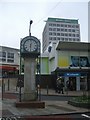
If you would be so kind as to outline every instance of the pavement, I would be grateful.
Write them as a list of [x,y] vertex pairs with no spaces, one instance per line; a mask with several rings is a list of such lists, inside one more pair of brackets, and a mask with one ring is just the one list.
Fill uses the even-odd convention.
[[[15,102],[17,102],[19,100],[18,97],[19,90],[16,91],[15,89],[13,90],[5,91],[3,95],[3,99],[2,101],[2,97],[0,93],[0,117],[3,116],[3,117],[16,116],[36,116],[51,115],[58,115],[62,114],[61,115],[65,114],[78,113],[90,112],[89,109],[77,107],[73,106],[69,104],[68,105],[68,101],[57,101],[59,100],[55,101],[51,100],[47,101],[48,100],[44,101],[45,103],[45,108],[19,108],[15,107]],[[64,94],[60,94],[54,92],[56,91],[51,89],[46,90],[48,89],[41,89],[41,95],[51,95],[55,96],[53,95],[58,96],[56,95],[61,96],[79,96],[83,94],[83,92],[81,91],[68,91],[68,93],[64,92]]]

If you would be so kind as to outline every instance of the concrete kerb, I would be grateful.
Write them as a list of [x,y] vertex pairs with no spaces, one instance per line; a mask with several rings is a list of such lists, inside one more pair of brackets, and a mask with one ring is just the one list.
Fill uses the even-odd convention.
[[[72,96],[73,97],[78,96],[82,96],[83,95],[83,91],[68,91],[68,94],[67,91],[64,91],[64,94],[62,94],[56,93],[54,89],[50,89],[48,90],[48,94],[47,94],[47,90],[45,89],[41,89],[41,94],[43,95],[51,95],[55,96],[53,95],[57,96],[55,95],[60,96]],[[86,91],[86,94],[88,94],[88,91]]]

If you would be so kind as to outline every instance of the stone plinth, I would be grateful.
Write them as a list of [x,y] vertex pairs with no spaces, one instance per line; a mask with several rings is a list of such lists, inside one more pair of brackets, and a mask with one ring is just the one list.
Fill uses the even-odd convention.
[[25,97],[21,98],[25,101],[30,101],[28,100],[32,101],[31,100],[35,101],[37,98],[37,93],[34,91],[32,91],[30,92],[25,93],[25,91],[23,95]]

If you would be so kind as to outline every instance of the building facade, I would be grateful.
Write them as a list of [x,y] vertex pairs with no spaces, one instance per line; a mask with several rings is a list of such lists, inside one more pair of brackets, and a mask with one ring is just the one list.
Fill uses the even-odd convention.
[[[84,86],[85,87],[84,85],[86,85],[86,87],[85,89],[87,89],[88,79],[88,74],[90,70],[90,55],[89,57],[90,52],[90,48],[87,46],[90,46],[90,43],[76,42],[62,42],[60,41],[57,43],[54,42],[54,48],[53,46],[50,53],[49,51],[48,58],[49,56],[48,62],[49,70],[49,74],[54,74],[56,77],[57,79],[59,76],[64,83],[66,87],[66,83],[68,80],[70,84],[73,84],[73,90],[83,90]],[[43,68],[43,63],[41,65]],[[45,65],[44,68],[45,70]]]
[[43,52],[47,49],[48,45],[53,41],[64,41],[75,42],[79,42],[80,40],[80,26],[78,22],[78,20],[74,19],[70,19],[54,18],[48,18],[46,22],[46,24],[43,31],[42,38],[42,42],[43,42],[42,44]]
[[13,48],[4,46],[0,46],[0,75],[4,76],[10,74],[14,74],[19,72],[20,57],[20,50],[18,49]]
[[[73,85],[73,89],[71,90],[78,90],[76,91],[83,90],[83,88],[87,89],[88,80],[90,84],[90,79],[88,79],[88,75],[90,76],[89,74],[90,70],[90,47],[89,49],[90,43],[78,42],[67,42],[59,41],[57,42],[53,42],[52,45],[51,50],[46,52],[45,54],[45,52],[40,55],[40,72],[41,76],[45,75],[50,77],[50,75],[53,76],[54,80],[50,79],[52,80],[47,81],[47,84],[53,81],[55,86],[55,79],[59,78],[58,77],[64,82],[66,88],[66,82],[69,81],[69,83]],[[20,50],[18,49],[2,46],[0,46],[0,76],[3,75],[5,75],[6,72],[7,76],[9,74],[14,74],[18,72],[20,67]],[[42,80],[43,82],[43,79]]]

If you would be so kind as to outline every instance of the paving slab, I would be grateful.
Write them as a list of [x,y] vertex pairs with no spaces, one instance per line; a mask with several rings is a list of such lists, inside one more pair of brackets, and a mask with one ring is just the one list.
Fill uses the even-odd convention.
[[[18,101],[17,96],[17,94],[16,93],[12,93],[11,91],[11,94],[9,90],[9,92],[7,91],[8,92],[4,94],[4,97],[3,102],[1,98],[0,100],[0,104],[2,107],[2,113],[3,111],[2,115],[4,116],[8,115],[6,116],[27,116],[32,115],[30,116],[43,115],[54,115],[58,114],[56,115],[71,113],[75,113],[88,112],[89,110],[84,108],[76,107],[68,104],[67,101],[54,101],[50,100],[48,101],[44,101],[45,103],[45,108],[41,109],[43,108],[36,108],[38,109],[34,108],[36,109],[32,108],[18,108],[15,106],[15,102]],[[61,95],[59,94],[54,94],[56,93],[52,90],[49,90],[49,95]],[[42,91],[44,92],[42,94],[46,95],[46,90],[43,89]],[[74,92],[74,95],[76,95],[76,92]],[[69,93],[69,95],[73,95],[71,94]],[[5,95],[6,94],[8,95]]]

